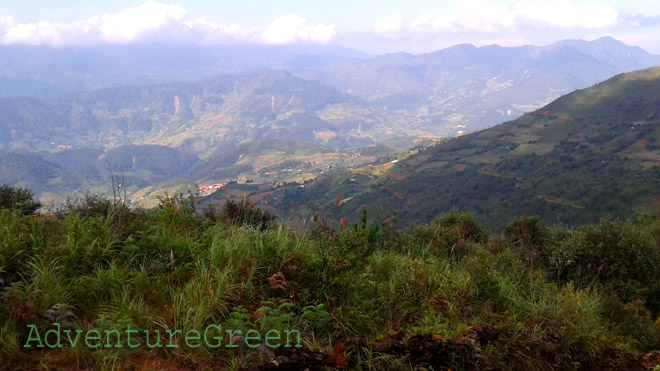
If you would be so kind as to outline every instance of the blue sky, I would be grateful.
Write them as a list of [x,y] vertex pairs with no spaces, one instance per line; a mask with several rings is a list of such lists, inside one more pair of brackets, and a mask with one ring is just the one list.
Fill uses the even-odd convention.
[[142,1],[116,0],[111,2],[58,0],[0,0],[0,44],[84,45],[109,43],[116,44],[147,42],[172,42],[206,44],[293,44],[297,43],[340,44],[373,53],[404,51],[416,53],[428,52],[459,43],[471,43],[477,45],[497,44],[508,46],[531,44],[542,45],[569,38],[589,40],[608,35],[660,55],[660,3],[656,0],[478,0],[442,1],[420,0],[398,1],[335,0],[322,2],[297,0],[261,1],[254,0],[212,1],[158,0]]

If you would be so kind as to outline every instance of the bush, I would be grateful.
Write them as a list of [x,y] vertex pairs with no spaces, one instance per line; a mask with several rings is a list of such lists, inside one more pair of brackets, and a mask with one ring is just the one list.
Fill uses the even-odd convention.
[[548,252],[546,247],[551,243],[551,234],[547,227],[540,224],[538,217],[524,217],[515,220],[505,227],[503,235],[504,239],[508,246],[512,247],[523,259],[532,264],[536,261],[540,262],[542,266],[547,266],[548,260]]
[[0,209],[5,209],[16,210],[25,215],[33,214],[42,206],[40,202],[36,201],[33,194],[28,188],[16,187],[5,184],[5,185],[0,186]]
[[276,216],[267,210],[256,207],[246,199],[243,199],[240,203],[230,200],[225,202],[217,218],[218,219],[230,225],[246,225],[264,230],[273,227]]
[[100,195],[92,194],[87,194],[83,197],[77,198],[67,198],[62,210],[58,210],[58,214],[62,217],[71,213],[76,213],[82,217],[88,218],[98,216],[105,217],[109,215],[115,205],[111,200]]
[[639,300],[623,304],[620,300],[610,300],[605,301],[603,308],[604,316],[612,322],[617,324],[617,329],[621,334],[630,338],[633,345],[639,350],[647,352],[660,348],[660,323],[654,323],[654,318],[651,313],[645,306],[643,301]]
[[602,221],[597,225],[585,226],[554,246],[549,254],[549,270],[560,283],[572,281],[584,287],[596,284],[603,287],[605,291],[615,294],[624,302],[630,302],[641,299],[647,303],[650,309],[657,313],[660,307],[660,249],[651,235],[644,229],[619,221]]
[[111,224],[113,232],[119,240],[123,241],[131,234],[142,228],[142,224],[146,219],[147,215],[144,209],[133,209],[127,205],[121,202],[116,202],[106,197],[96,194],[86,194],[85,196],[77,198],[67,198],[65,203],[61,208],[57,210],[56,214],[60,219],[65,220],[70,216],[75,214],[88,222],[92,219],[97,218]]
[[487,241],[488,235],[486,231],[479,225],[471,214],[463,212],[452,211],[452,212],[440,215],[428,225],[413,227],[413,235],[417,242],[425,246],[434,253],[444,257],[450,257],[459,258],[465,255],[470,251],[471,243],[483,243]]

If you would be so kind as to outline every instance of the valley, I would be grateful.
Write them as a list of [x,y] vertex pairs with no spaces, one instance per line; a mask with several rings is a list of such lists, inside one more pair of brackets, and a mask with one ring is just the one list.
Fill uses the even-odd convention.
[[[293,182],[302,185],[322,175],[374,165],[374,169],[401,156],[400,151],[417,150],[441,140],[488,127],[494,130],[480,139],[487,142],[492,134],[517,147],[511,154],[542,155],[554,151],[563,137],[532,144],[537,133],[510,132],[496,125],[532,111],[564,93],[589,86],[617,74],[659,63],[657,57],[608,37],[588,42],[569,40],[542,47],[457,46],[422,55],[400,53],[371,57],[344,48],[299,50],[290,48],[232,50],[236,56],[273,52],[273,63],[294,63],[294,55],[327,55],[311,64],[285,67],[295,72],[267,71],[269,64],[232,70],[226,59],[217,59],[220,48],[183,49],[196,64],[181,69],[180,57],[154,66],[153,57],[175,54],[173,48],[130,49],[134,59],[113,65],[113,69],[140,68],[172,69],[184,74],[170,74],[168,79],[193,77],[182,72],[204,64],[194,73],[263,71],[236,75],[225,74],[187,82],[167,82],[163,74],[156,86],[141,78],[132,79],[142,84],[121,87],[119,80],[102,85],[81,85],[65,94],[50,93],[44,84],[54,84],[63,70],[53,70],[52,79],[37,74],[41,88],[30,90],[15,89],[13,94],[0,99],[0,150],[6,183],[31,187],[52,206],[73,194],[111,193],[110,171],[124,175],[123,189],[133,203],[151,206],[165,193],[199,191],[200,185],[233,182],[273,187]],[[491,168],[502,159],[492,153],[477,157],[472,150],[464,149],[460,156],[426,161],[410,159],[386,171],[388,180],[401,181],[411,172],[401,166],[439,170],[447,165],[458,170],[480,165],[479,176],[508,178]],[[74,65],[90,58],[112,58],[122,47],[92,49],[83,59],[75,48],[62,50],[5,48],[12,57],[2,62],[15,79],[26,79],[28,70],[15,61],[40,55],[46,66],[54,60]],[[81,80],[98,79],[97,70],[82,69],[72,74]],[[9,164],[18,161],[24,175],[17,177]],[[10,80],[6,86],[30,86],[25,80]]]

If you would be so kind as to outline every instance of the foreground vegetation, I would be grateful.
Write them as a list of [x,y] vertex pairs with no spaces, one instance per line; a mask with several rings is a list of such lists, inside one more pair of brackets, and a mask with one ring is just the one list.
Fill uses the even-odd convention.
[[[10,369],[62,368],[107,369],[349,369],[372,370],[395,369],[640,369],[658,367],[660,341],[660,221],[652,217],[638,222],[604,221],[575,230],[545,227],[532,217],[514,220],[501,235],[490,235],[468,214],[456,212],[440,215],[431,223],[400,230],[394,218],[369,218],[367,212],[352,226],[344,220],[335,225],[316,215],[309,230],[300,233],[274,221],[274,216],[245,202],[229,203],[220,210],[197,211],[195,198],[180,196],[164,198],[156,210],[135,210],[92,195],[69,203],[64,209],[51,214],[35,216],[12,200],[9,192],[0,211],[0,357]],[[299,330],[303,347],[187,347],[183,336],[173,336],[174,347],[109,347],[91,348],[82,344],[53,348],[25,348],[32,324],[43,335],[55,322],[64,329],[99,330],[122,329],[159,330],[166,344],[164,330],[201,330],[212,324],[243,331]]]

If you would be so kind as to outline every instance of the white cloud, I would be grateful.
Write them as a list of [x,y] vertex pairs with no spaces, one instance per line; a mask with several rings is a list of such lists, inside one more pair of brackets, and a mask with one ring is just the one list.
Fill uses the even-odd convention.
[[268,44],[285,44],[303,41],[304,42],[326,43],[332,40],[336,34],[335,25],[317,24],[319,25],[306,25],[306,19],[294,14],[289,14],[275,19],[266,29],[261,35],[264,42]]
[[185,16],[185,9],[180,5],[168,5],[160,4],[154,1],[149,1],[137,7],[125,9],[117,14],[107,14],[69,23],[61,23],[41,21],[21,23],[8,16],[0,20],[4,27],[0,28],[0,43],[5,44],[52,45],[54,46],[107,43],[119,44],[139,41],[154,32],[171,27],[176,27]]
[[139,41],[154,32],[171,27],[176,28],[181,20],[185,17],[185,9],[180,5],[175,4],[171,5],[160,4],[154,1],[148,1],[142,5],[132,8],[128,8],[116,14],[107,14],[69,23],[54,23],[45,21],[20,23],[10,17],[0,18],[0,23],[4,23],[5,27],[1,28],[0,42],[4,44],[21,44],[38,45],[43,44],[56,46],[76,44],[117,43],[127,43]]
[[336,26],[323,24],[309,25],[304,17],[294,14],[289,14],[276,19],[266,27],[256,27],[246,28],[236,22],[226,26],[205,19],[187,20],[185,8],[178,4],[162,4],[151,0],[139,6],[125,9],[115,14],[106,14],[68,23],[40,22],[20,22],[10,16],[0,16],[0,44],[50,45],[54,46],[100,44],[106,43],[121,44],[145,41],[179,41],[205,44],[241,42],[271,44],[283,44],[299,42],[326,43],[334,39],[336,35]]
[[580,5],[573,5],[567,0],[521,0],[516,2],[512,8],[512,13],[519,19],[525,19],[555,27],[564,28],[584,28],[588,29],[608,27],[617,25],[619,14],[617,10],[607,5],[591,2]]
[[445,11],[430,11],[413,14],[406,14],[408,21],[404,20],[402,26],[398,28],[396,15],[378,19],[368,34],[364,34],[353,42],[343,34],[339,36],[345,44],[373,53],[405,51],[416,53],[428,52],[462,43],[471,43],[478,46],[497,44],[502,46],[545,45],[564,39],[577,39],[592,40],[604,36],[611,36],[630,45],[636,45],[656,54],[660,53],[660,16],[654,17],[646,15],[631,15],[616,7],[611,0],[454,0]]
[[514,22],[514,15],[507,9],[491,5],[487,0],[464,0],[455,2],[454,9],[450,12],[445,14],[437,15],[433,13],[425,13],[414,19],[408,30],[418,33],[463,32],[468,31],[474,31],[492,33],[512,26]]
[[452,11],[443,14],[425,13],[414,19],[408,27],[401,27],[400,32],[412,32],[418,34],[426,34],[479,32],[492,34],[507,31],[515,31],[519,29],[532,27],[537,28],[563,28],[594,29],[615,26],[619,23],[619,14],[617,10],[607,5],[591,2],[580,5],[573,4],[567,0],[518,0],[510,7],[491,5],[488,0],[462,0],[456,2]]
[[129,43],[137,40],[142,36],[151,31],[163,28],[168,25],[175,25],[184,18],[186,13],[184,7],[177,4],[167,5],[158,3],[154,1],[149,1],[139,7],[123,9],[120,13],[111,15],[104,15],[100,17],[94,17],[88,21],[92,27],[97,26],[103,40],[110,43]]
[[187,33],[189,39],[202,44],[211,44],[241,42],[258,43],[260,42],[259,34],[261,30],[257,28],[244,28],[240,23],[233,23],[229,25],[220,24],[202,19],[197,20],[184,23],[184,27]]
[[424,32],[426,27],[430,25],[435,17],[435,15],[433,12],[429,12],[421,15],[414,19],[412,23],[410,25],[410,29],[417,32]]
[[373,27],[375,32],[382,34],[395,33],[401,31],[404,27],[404,16],[400,14],[393,14],[395,15],[390,15],[383,18],[379,19],[375,22]]

